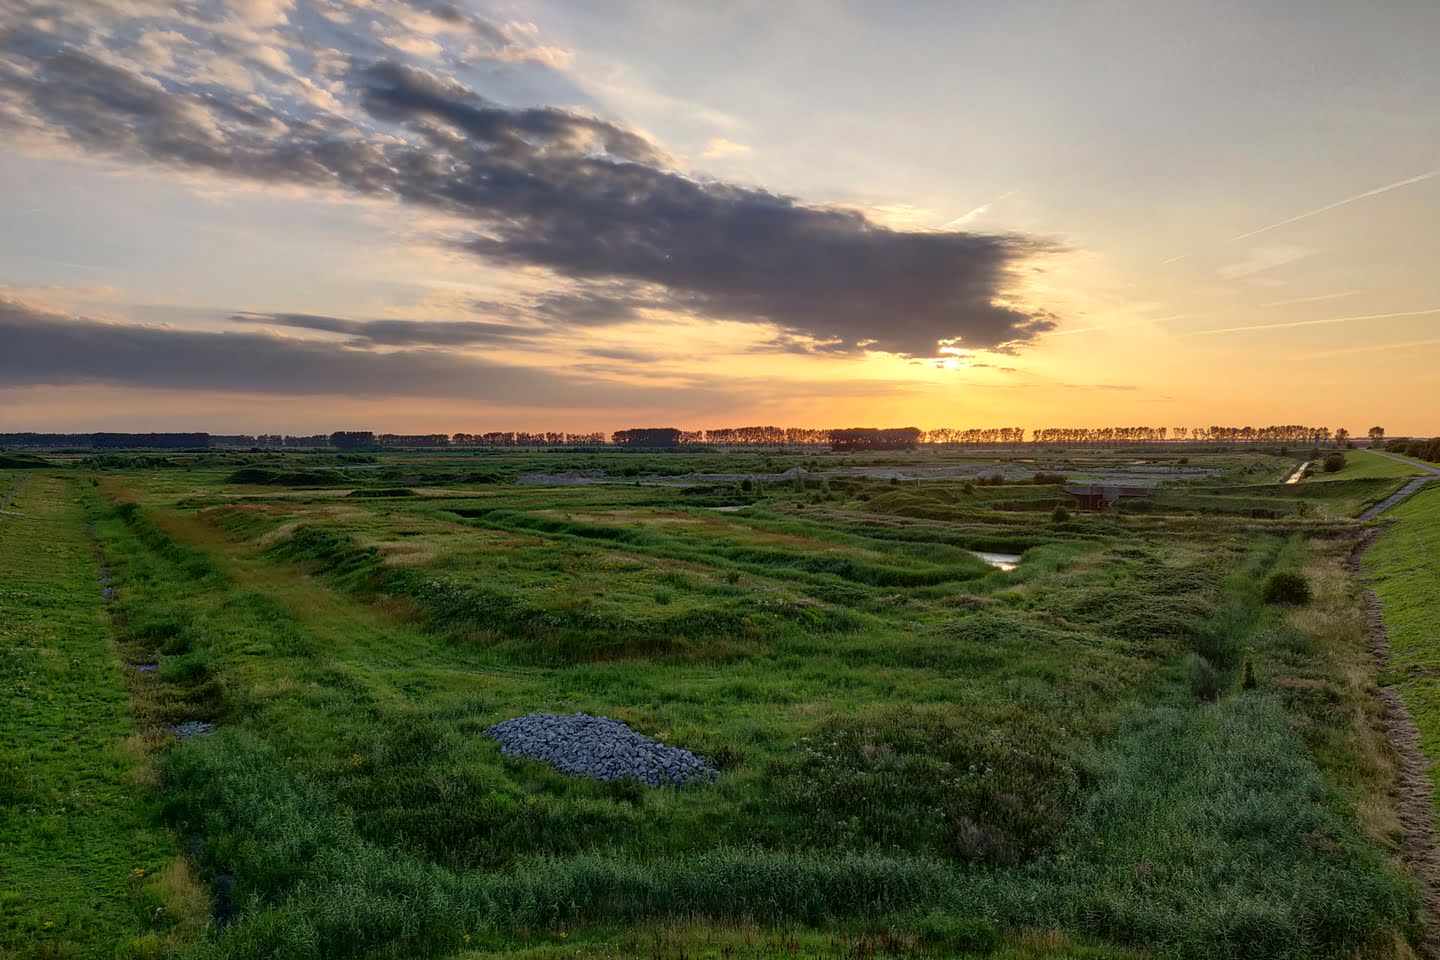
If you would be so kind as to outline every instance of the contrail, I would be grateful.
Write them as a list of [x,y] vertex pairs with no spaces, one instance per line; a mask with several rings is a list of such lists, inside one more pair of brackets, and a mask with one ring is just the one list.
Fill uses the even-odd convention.
[[1440,307],[1423,310],[1298,321],[1193,331],[1182,335],[1187,337],[1270,329],[1275,329],[1344,323],[1349,322],[1440,314]]
[[1395,349],[1440,345],[1440,339],[1431,339],[1354,347],[1312,352],[1300,355],[1303,359],[1317,358],[1383,351]]
[[1007,199],[1017,193],[1019,189],[1012,189],[972,209],[966,213],[941,225],[940,230],[947,230],[966,225],[973,220],[987,213],[993,205]]
[[1343,298],[1362,294],[1364,291],[1355,289],[1345,291],[1320,295],[1294,298],[1264,303],[1258,305],[1263,308],[1270,308],[1298,304],[1319,302]]
[[1428,172],[1360,193],[1252,231],[1231,237],[1231,242],[1253,237],[1283,226],[1310,218],[1348,204],[1385,193],[1405,186],[1425,181],[1440,175],[1440,170],[1433,170]]

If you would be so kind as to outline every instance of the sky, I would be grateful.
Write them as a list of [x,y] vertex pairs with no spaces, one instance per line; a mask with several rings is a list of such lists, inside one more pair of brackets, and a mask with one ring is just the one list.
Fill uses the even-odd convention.
[[479,0],[0,0],[0,430],[206,430],[217,432],[608,430],[632,426],[1064,426],[1300,423],[1414,435],[1440,433],[1440,56],[1440,5],[1430,0],[1060,0],[873,3]]

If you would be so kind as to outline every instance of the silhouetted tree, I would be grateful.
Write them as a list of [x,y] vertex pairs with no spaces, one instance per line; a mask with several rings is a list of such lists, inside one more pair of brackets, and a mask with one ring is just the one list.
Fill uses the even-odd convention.
[[914,449],[923,433],[918,428],[907,427],[905,428],[855,428],[832,430],[830,434],[831,449],[836,451],[859,450],[907,450]]
[[613,442],[618,446],[654,448],[670,448],[678,445],[683,432],[676,428],[634,428],[615,432],[612,436]]
[[335,431],[330,436],[331,445],[338,449],[345,450],[368,449],[376,446],[376,437],[372,431]]

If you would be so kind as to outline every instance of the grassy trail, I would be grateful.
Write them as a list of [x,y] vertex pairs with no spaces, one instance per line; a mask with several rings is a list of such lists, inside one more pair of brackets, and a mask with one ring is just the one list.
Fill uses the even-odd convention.
[[112,957],[118,944],[134,943],[171,924],[164,901],[156,899],[158,875],[167,888],[176,882],[176,844],[159,822],[156,808],[144,787],[143,751],[127,707],[128,695],[121,667],[109,644],[94,555],[75,481],[36,475],[18,491],[8,516],[0,517],[0,644],[5,684],[0,696],[0,956]]

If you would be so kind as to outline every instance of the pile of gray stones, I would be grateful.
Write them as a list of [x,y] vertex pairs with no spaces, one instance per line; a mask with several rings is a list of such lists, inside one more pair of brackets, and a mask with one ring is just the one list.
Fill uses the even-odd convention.
[[661,743],[637,733],[621,720],[579,713],[566,715],[536,713],[495,724],[487,730],[487,735],[500,742],[502,755],[529,757],[543,761],[565,773],[608,781],[632,777],[652,787],[682,785],[713,780],[719,773],[690,751]]

